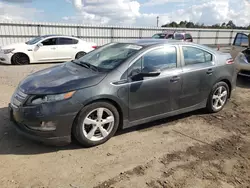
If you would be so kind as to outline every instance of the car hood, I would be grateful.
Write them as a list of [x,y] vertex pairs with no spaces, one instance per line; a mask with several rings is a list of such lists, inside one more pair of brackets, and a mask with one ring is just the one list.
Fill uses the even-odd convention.
[[3,49],[10,49],[15,48],[16,49],[23,48],[27,48],[28,45],[24,43],[15,43],[8,45],[0,47]]
[[70,91],[84,88],[93,86],[97,84],[105,77],[107,73],[103,73],[94,71],[90,69],[85,68],[71,62],[67,62],[62,64],[45,69],[34,73],[30,75],[20,82],[19,87],[24,93],[29,94],[51,94],[62,93]]

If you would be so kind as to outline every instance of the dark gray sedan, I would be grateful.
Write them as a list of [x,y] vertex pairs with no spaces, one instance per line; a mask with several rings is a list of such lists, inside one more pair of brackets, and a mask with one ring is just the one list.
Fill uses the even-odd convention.
[[201,45],[171,40],[152,40],[138,40],[126,42],[110,43],[101,47],[74,61],[64,63],[32,74],[21,81],[12,97],[9,107],[10,117],[19,132],[28,137],[38,141],[56,144],[65,144],[71,142],[72,135],[84,146],[93,146],[104,143],[114,135],[118,128],[125,128],[167,117],[199,109],[205,108],[210,112],[217,112],[223,109],[236,85],[236,74],[235,64],[230,54],[216,51]]

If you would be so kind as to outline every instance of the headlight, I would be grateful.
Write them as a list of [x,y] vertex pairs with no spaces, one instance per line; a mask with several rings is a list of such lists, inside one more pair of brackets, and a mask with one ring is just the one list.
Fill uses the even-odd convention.
[[10,53],[16,49],[13,48],[11,49],[3,49],[3,53],[6,54]]
[[30,104],[34,104],[33,105],[45,103],[59,101],[68,99],[72,97],[75,92],[76,91],[73,91],[69,92],[60,94],[52,95],[48,95],[37,97],[33,97],[35,98],[31,99]]

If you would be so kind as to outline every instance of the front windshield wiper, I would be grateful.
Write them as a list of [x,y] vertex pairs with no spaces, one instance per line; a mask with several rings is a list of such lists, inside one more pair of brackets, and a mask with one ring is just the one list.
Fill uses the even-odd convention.
[[98,71],[97,67],[89,63],[81,61],[77,61],[73,60],[70,62],[72,62],[78,65],[86,68],[91,69],[95,71]]

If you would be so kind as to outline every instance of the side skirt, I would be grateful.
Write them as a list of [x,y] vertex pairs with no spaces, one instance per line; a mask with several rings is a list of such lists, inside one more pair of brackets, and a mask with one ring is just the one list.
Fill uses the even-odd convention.
[[173,111],[158,115],[142,119],[130,122],[128,121],[130,120],[125,120],[124,119],[122,128],[124,129],[138,125],[150,122],[157,120],[162,119],[173,116],[182,114],[193,111],[207,107],[206,106],[207,100],[204,101],[196,105],[189,107]]

